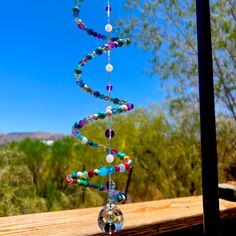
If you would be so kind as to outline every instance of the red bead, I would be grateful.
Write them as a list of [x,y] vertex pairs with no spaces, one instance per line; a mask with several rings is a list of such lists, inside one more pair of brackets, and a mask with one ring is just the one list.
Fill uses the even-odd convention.
[[126,170],[130,169],[130,164],[126,162],[124,164],[126,168]]
[[115,166],[115,171],[118,172],[120,171],[120,167],[118,166],[119,165]]
[[94,171],[95,170],[89,170],[88,173],[89,177],[91,177],[95,174]]
[[84,24],[80,23],[79,22],[78,26],[80,29],[84,29],[85,28]]

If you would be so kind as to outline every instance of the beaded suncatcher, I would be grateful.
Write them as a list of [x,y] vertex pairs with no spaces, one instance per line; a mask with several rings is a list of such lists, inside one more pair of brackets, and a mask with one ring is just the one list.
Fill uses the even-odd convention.
[[[104,40],[107,42],[84,57],[79,62],[74,71],[75,80],[77,85],[85,91],[96,98],[104,100],[109,103],[108,107],[104,110],[89,116],[75,123],[72,128],[72,135],[83,144],[95,149],[100,148],[106,153],[106,161],[108,165],[99,169],[95,168],[87,171],[74,171],[66,176],[65,180],[68,184],[75,185],[97,189],[108,194],[107,203],[101,210],[98,216],[98,226],[104,231],[110,234],[112,234],[122,228],[124,222],[124,218],[122,212],[116,205],[118,203],[124,203],[127,198],[126,194],[116,189],[115,183],[112,179],[112,174],[125,172],[133,167],[133,163],[130,157],[124,153],[113,148],[111,141],[115,134],[111,127],[111,116],[132,110],[134,105],[125,100],[117,98],[111,97],[111,93],[113,89],[111,82],[111,73],[113,69],[111,62],[111,51],[117,48],[129,45],[132,41],[128,38],[111,37],[110,34],[113,28],[110,22],[110,16],[112,9],[110,4],[110,0],[107,0],[107,5],[105,9],[107,14],[107,23],[105,27],[106,34],[99,33],[88,27],[85,24],[79,17],[80,9],[85,0],[76,0],[73,9],[73,14],[74,20],[80,30],[84,31],[89,35],[100,40]],[[107,72],[108,77],[106,89],[107,94],[104,94],[89,87],[82,79],[83,67],[96,56],[99,56],[107,52],[107,64],[105,68]],[[81,131],[83,127],[100,119],[104,119],[107,118],[107,123],[108,129],[104,131],[108,141],[108,145],[99,144],[92,140],[82,135]],[[89,182],[89,179],[94,176],[100,176],[108,178],[105,184]],[[112,165],[115,158],[119,158],[122,164]],[[115,107],[110,106],[114,103]]]

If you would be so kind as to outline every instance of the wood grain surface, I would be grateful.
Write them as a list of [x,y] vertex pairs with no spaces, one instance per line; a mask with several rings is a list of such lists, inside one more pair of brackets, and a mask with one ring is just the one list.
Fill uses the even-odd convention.
[[[194,197],[190,197],[162,200],[128,204],[119,206],[124,215],[125,221],[124,226],[122,231],[115,235],[155,235],[177,229],[185,228],[191,226],[202,224],[202,196],[196,196]],[[97,225],[97,217],[101,207],[97,208],[92,208],[51,212],[26,215],[6,217],[0,217],[0,235],[28,235],[32,236],[36,235],[69,236],[100,235],[104,235]],[[221,219],[229,219],[236,218],[236,202],[231,202],[224,200],[220,200]]]

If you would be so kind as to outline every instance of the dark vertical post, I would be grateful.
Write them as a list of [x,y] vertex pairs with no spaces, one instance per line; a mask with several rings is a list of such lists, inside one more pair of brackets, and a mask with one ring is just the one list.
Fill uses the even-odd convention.
[[202,166],[203,209],[204,215],[204,235],[211,236],[216,236],[220,235],[219,218],[219,209],[218,186],[217,154],[216,147],[215,111],[214,104],[213,68],[212,61],[211,33],[209,0],[196,0],[197,22],[198,57],[199,83],[200,114],[201,128],[201,144]]

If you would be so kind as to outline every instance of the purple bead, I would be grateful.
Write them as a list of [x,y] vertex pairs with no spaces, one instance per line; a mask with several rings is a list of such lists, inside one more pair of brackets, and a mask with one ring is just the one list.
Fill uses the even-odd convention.
[[111,154],[117,154],[119,152],[115,149],[112,149],[111,152]]
[[79,23],[78,26],[80,29],[84,29],[85,27],[83,23]]
[[85,124],[85,121],[81,120],[80,119],[79,124],[81,127],[85,126],[86,122]]
[[132,104],[127,104],[128,110],[129,111],[133,109],[134,107],[134,105]]
[[110,42],[109,45],[110,50],[111,49],[115,48],[115,46],[114,42]]
[[107,12],[112,10],[111,7],[112,6],[106,6],[106,8],[105,8]]
[[101,39],[103,35],[99,33],[98,32],[97,38],[100,39]]
[[107,129],[105,132],[105,136],[110,139],[114,137],[115,133],[112,129]]
[[107,91],[112,91],[113,87],[111,85],[107,85],[106,88]]

